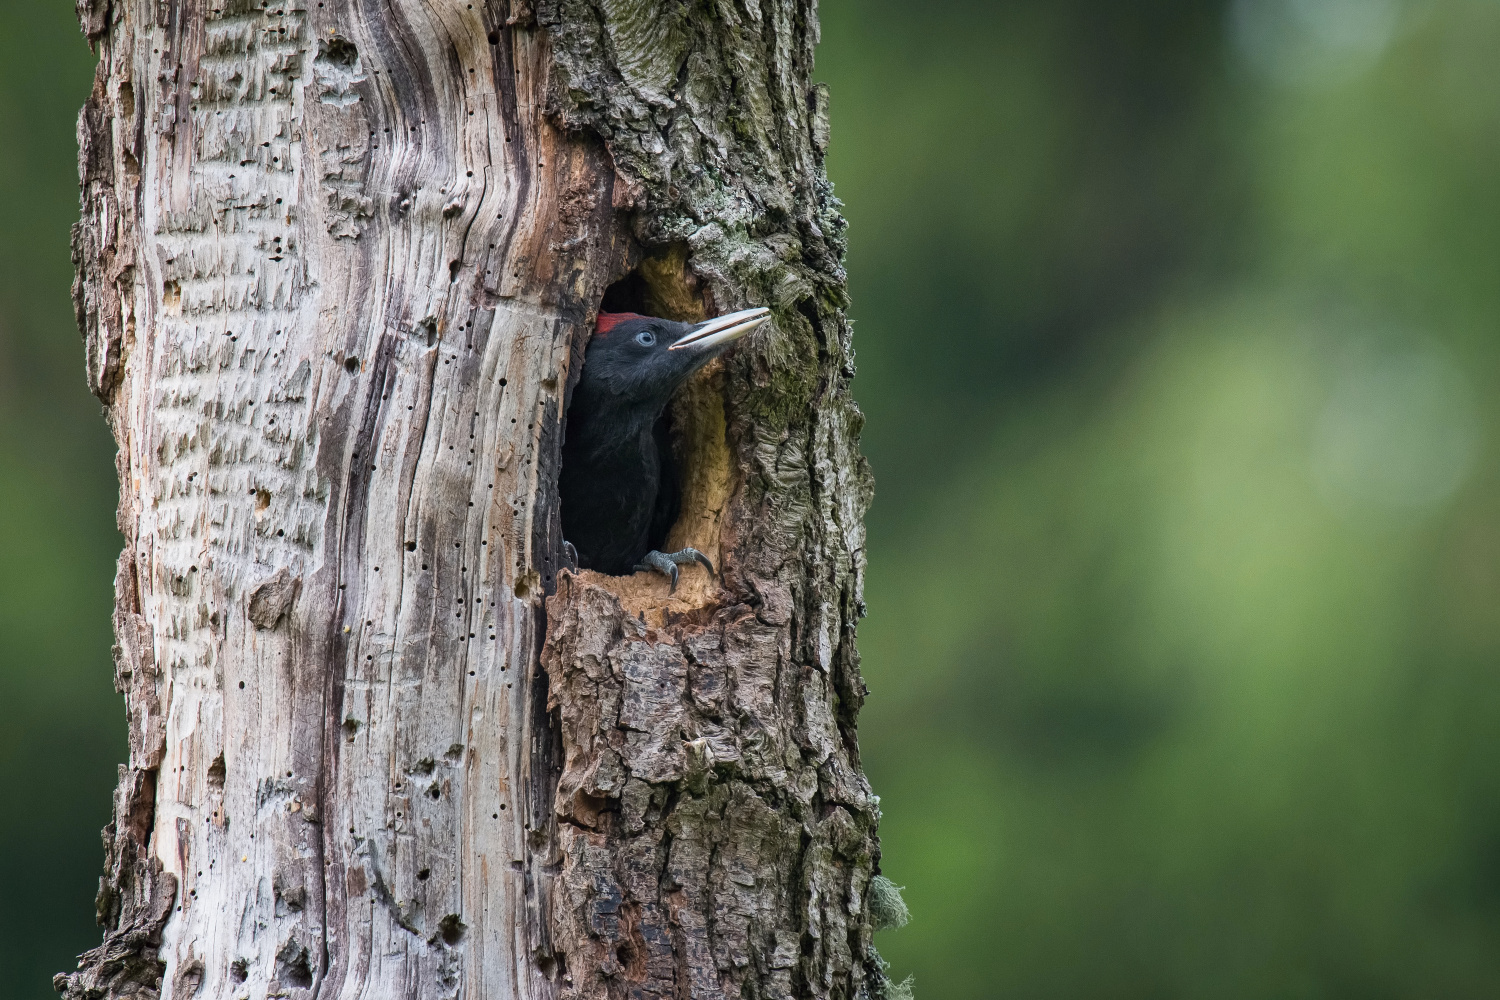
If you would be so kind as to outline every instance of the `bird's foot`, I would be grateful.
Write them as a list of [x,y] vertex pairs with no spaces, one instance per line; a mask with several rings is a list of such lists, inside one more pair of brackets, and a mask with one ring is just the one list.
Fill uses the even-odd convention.
[[570,542],[564,539],[563,544],[564,556],[566,563],[566,567],[576,573],[579,569],[579,557],[576,547]]
[[655,551],[649,552],[635,568],[636,571],[649,571],[653,570],[669,577],[671,582],[671,592],[675,592],[679,577],[678,566],[699,563],[707,570],[711,578],[716,575],[713,563],[703,554],[694,548],[685,548],[673,553],[666,553]]

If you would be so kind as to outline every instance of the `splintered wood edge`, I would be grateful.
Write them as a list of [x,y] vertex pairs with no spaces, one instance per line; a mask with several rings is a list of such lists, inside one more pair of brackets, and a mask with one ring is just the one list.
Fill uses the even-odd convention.
[[641,571],[628,576],[611,576],[587,569],[576,571],[562,570],[559,575],[572,573],[581,584],[596,587],[613,595],[628,614],[652,628],[665,628],[669,624],[669,616],[689,614],[712,605],[723,603],[724,592],[702,567],[695,565],[680,568],[679,584],[675,593],[670,593],[669,578],[653,571]]

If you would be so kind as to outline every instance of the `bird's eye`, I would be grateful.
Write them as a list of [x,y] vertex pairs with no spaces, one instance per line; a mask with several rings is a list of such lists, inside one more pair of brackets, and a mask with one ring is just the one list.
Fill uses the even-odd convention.
[[654,346],[656,339],[655,334],[649,330],[643,330],[637,334],[635,338],[636,342],[642,346],[649,347]]

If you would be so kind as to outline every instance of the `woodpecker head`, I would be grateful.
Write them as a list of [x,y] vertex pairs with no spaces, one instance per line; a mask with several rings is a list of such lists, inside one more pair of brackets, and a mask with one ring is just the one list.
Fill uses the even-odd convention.
[[756,308],[736,312],[694,325],[630,313],[599,313],[596,330],[587,348],[580,389],[639,406],[655,406],[657,413],[689,376],[723,352],[730,344],[760,326],[770,317],[768,308]]

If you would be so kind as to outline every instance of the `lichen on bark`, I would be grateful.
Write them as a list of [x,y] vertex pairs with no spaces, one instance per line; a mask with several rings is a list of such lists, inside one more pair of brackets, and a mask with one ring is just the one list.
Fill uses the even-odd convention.
[[810,81],[817,15],[812,2],[678,3],[643,0],[562,0],[536,7],[555,44],[554,111],[568,126],[600,134],[630,197],[632,234],[647,248],[686,244],[688,266],[716,307],[769,304],[777,317],[772,333],[728,358],[723,385],[735,484],[724,518],[725,588],[693,607],[670,609],[591,574],[565,578],[549,604],[548,669],[567,756],[557,798],[564,848],[559,946],[574,957],[576,996],[666,995],[848,998],[879,995],[887,984],[872,945],[867,893],[878,868],[877,806],[860,769],[855,722],[864,694],[853,629],[862,612],[863,516],[872,485],[856,444],[862,419],[848,392],[853,360],[845,314],[844,225],[822,165],[827,142],[827,92]]

